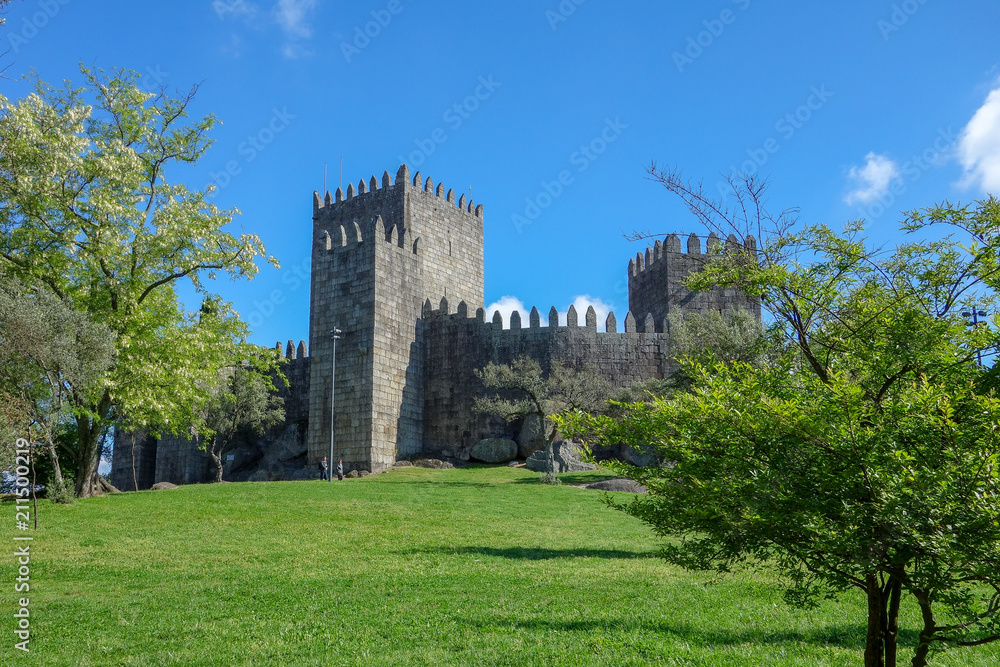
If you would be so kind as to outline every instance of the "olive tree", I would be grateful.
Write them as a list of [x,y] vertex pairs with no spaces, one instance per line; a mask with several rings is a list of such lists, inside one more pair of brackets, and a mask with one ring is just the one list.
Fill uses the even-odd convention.
[[586,365],[577,367],[553,361],[548,377],[544,374],[540,365],[530,357],[520,356],[508,364],[489,364],[475,372],[486,388],[493,391],[476,398],[474,408],[477,412],[497,415],[508,421],[533,417],[542,427],[548,469],[543,478],[546,483],[556,483],[553,456],[553,444],[560,432],[550,417],[563,411],[576,409],[597,410],[608,397],[609,387],[595,367]]

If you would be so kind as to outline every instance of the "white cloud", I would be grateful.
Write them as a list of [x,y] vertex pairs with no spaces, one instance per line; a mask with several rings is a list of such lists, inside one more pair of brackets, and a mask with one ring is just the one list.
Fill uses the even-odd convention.
[[[313,31],[310,21],[312,12],[317,6],[317,0],[277,0],[269,12],[260,12],[257,4],[248,0],[215,0],[213,6],[219,18],[224,20],[230,17],[239,18],[249,27],[256,30],[262,30],[272,27],[275,22],[281,29],[285,40],[279,49],[286,58],[293,59],[310,53],[302,44],[312,36]],[[239,55],[238,45],[223,47],[224,52],[235,57]]]
[[899,168],[894,161],[883,155],[878,155],[870,151],[865,158],[867,163],[862,167],[853,166],[848,175],[851,180],[855,182],[856,186],[844,199],[848,205],[858,202],[868,204],[878,199],[887,193],[892,180],[900,176]]
[[316,0],[278,0],[273,10],[277,20],[288,37],[292,38],[305,39],[311,37],[312,29],[307,23],[307,16],[316,5]]
[[965,171],[963,185],[976,187],[1000,195],[1000,84],[988,94],[985,101],[962,131],[958,145],[958,154]]
[[503,319],[504,328],[509,328],[510,324],[510,316],[515,310],[520,313],[523,326],[527,326],[529,309],[527,309],[521,300],[513,296],[505,295],[497,301],[492,303],[486,307],[485,318],[487,322],[491,322],[495,312],[499,311]]
[[[613,308],[611,305],[605,303],[599,298],[593,298],[589,295],[577,295],[572,303],[578,314],[578,321],[580,325],[584,324],[587,311],[589,306],[593,306],[597,317],[597,327],[598,331],[605,331],[606,318]],[[568,307],[566,312],[560,312],[560,323],[565,324],[567,320]]]
[[[530,311],[521,300],[514,296],[506,295],[486,307],[485,316],[487,322],[492,321],[495,312],[500,312],[505,329],[510,327],[510,317],[515,310],[519,312],[521,317],[522,327],[527,328],[529,324],[529,315]],[[578,324],[582,327],[585,323],[585,318],[588,307],[593,306],[597,317],[597,331],[604,331],[606,318],[613,307],[598,298],[594,298],[589,295],[577,295],[572,303],[578,314]],[[548,326],[548,309],[540,310],[540,326]],[[567,325],[568,307],[564,310],[558,311],[560,325]]]

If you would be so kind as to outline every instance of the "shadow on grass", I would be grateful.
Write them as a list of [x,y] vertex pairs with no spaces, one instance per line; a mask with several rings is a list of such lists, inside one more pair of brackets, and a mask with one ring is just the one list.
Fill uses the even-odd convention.
[[[556,475],[561,485],[581,485],[594,483],[618,478],[618,476],[607,472],[599,471],[589,471],[578,473],[564,473]],[[543,473],[533,473],[533,474],[508,482],[515,484],[541,484],[540,479]]]
[[460,554],[493,557],[515,560],[540,560],[584,558],[624,559],[657,558],[657,552],[641,552],[622,550],[596,549],[554,549],[519,547],[500,548],[488,547],[459,547],[455,548],[435,547],[436,548],[417,549],[401,552],[409,555],[418,554],[447,554],[451,555]]
[[391,484],[406,485],[420,485],[430,487],[447,487],[451,488],[458,487],[463,487],[480,489],[491,488],[496,488],[500,484],[491,482],[474,482],[450,480],[443,480],[422,478],[410,479],[400,479],[399,477],[385,480]]
[[[803,644],[835,647],[862,652],[865,645],[866,628],[861,625],[839,625],[813,628],[805,631],[783,630],[741,630],[703,629],[680,623],[637,621],[633,619],[579,620],[569,621],[504,617],[490,620],[465,620],[466,624],[478,630],[488,630],[500,627],[513,627],[531,632],[580,632],[591,634],[607,631],[616,633],[638,631],[674,636],[696,645],[707,647],[717,646]],[[918,631],[900,628],[898,643],[901,648],[917,646]]]

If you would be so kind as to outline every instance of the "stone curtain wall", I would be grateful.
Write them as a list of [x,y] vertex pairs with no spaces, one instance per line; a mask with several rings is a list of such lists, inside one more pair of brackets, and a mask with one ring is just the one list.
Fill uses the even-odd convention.
[[[214,479],[215,469],[208,455],[199,448],[199,443],[187,438],[166,435],[158,440],[141,432],[135,435],[135,479],[137,486],[133,483],[132,462],[132,435],[115,430],[112,460],[112,469],[108,480],[121,491],[148,489],[156,482],[165,481],[177,484],[200,483]],[[286,416],[284,424],[275,429],[280,432],[288,425],[297,425],[302,433],[306,432],[308,421],[308,407],[310,362],[304,340],[295,347],[292,341],[288,341],[283,355],[280,342],[275,348],[283,359],[282,370],[288,380],[288,387],[279,386],[279,396],[283,398]],[[229,474],[229,466],[225,466],[225,474]]]
[[[630,260],[628,265],[629,307],[633,313],[651,313],[656,331],[666,331],[665,321],[669,313],[675,310],[700,313],[712,310],[721,311],[740,308],[752,312],[760,319],[760,301],[734,288],[718,288],[695,293],[684,287],[683,282],[688,276],[701,270],[712,254],[721,250],[720,239],[714,234],[709,235],[704,253],[701,240],[692,233],[686,241],[687,252],[681,252],[681,242],[676,234],[669,234],[663,243],[657,240],[654,245]],[[730,235],[725,248],[742,249],[735,237]],[[747,237],[747,250],[756,251],[756,243],[753,237]]]
[[118,489],[124,491],[147,489],[155,483],[157,440],[140,431],[135,434],[135,476],[133,480],[133,460],[132,455],[133,445],[132,434],[126,433],[116,428],[114,434],[111,472],[108,480]]
[[422,316],[427,335],[427,372],[424,409],[424,446],[427,451],[457,453],[468,449],[481,439],[503,435],[501,423],[487,416],[475,414],[472,409],[475,397],[483,394],[483,385],[473,372],[489,363],[506,364],[523,355],[534,358],[548,374],[553,360],[569,364],[593,364],[604,378],[617,388],[650,378],[663,378],[668,374],[669,342],[666,333],[641,333],[631,313],[625,317],[625,331],[619,333],[614,313],[608,315],[608,332],[597,332],[596,318],[591,307],[581,327],[575,309],[569,310],[567,325],[559,326],[555,308],[550,310],[547,326],[543,326],[538,311],[533,307],[527,327],[522,326],[519,314],[513,313],[510,329],[504,329],[498,313],[491,322],[484,322],[482,308],[470,317],[466,304],[460,303],[455,313],[450,313],[446,301],[439,308],[433,311],[426,303]]

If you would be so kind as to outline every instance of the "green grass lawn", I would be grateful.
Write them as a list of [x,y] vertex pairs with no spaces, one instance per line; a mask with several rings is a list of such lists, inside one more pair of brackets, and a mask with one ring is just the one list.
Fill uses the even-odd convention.
[[[31,548],[31,653],[14,651],[14,557],[3,559],[2,631],[4,664],[61,665],[576,665],[861,665],[865,615],[861,597],[850,595],[808,613],[784,605],[777,581],[751,572],[715,580],[674,568],[656,557],[657,541],[643,524],[600,503],[600,493],[570,486],[601,474],[566,475],[562,486],[544,486],[526,469],[484,468],[439,471],[409,468],[344,483],[303,482],[194,485],[171,491],[128,493],[81,501],[70,507],[40,503],[40,527]],[[987,647],[959,650],[939,656],[934,665],[1000,665],[1000,651]],[[3,503],[2,540],[14,545],[14,505]],[[908,663],[916,615],[907,609],[904,654]]]

